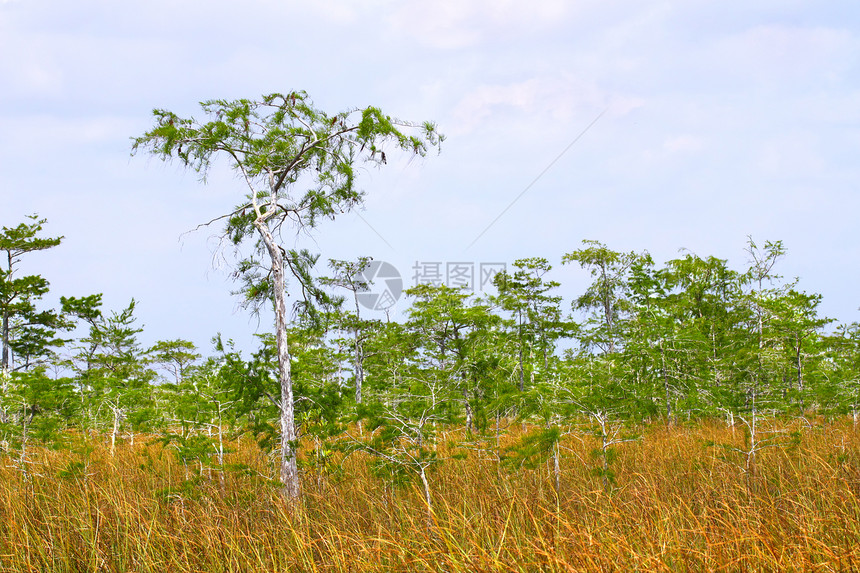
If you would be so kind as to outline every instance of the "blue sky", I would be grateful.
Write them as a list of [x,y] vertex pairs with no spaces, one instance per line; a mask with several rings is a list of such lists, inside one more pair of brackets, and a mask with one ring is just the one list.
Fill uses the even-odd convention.
[[[274,91],[307,90],[318,107],[331,111],[371,104],[405,120],[434,120],[448,137],[441,154],[417,161],[393,160],[384,169],[366,168],[359,179],[367,195],[365,210],[325,224],[311,237],[297,237],[296,244],[322,253],[324,259],[369,255],[396,265],[409,283],[415,261],[495,263],[530,256],[548,257],[569,301],[587,284],[587,273],[558,263],[584,239],[597,239],[618,250],[649,250],[659,263],[677,256],[680,248],[728,259],[736,269],[746,266],[745,239],[784,241],[789,254],[777,269],[788,277],[800,276],[802,290],[824,294],[823,313],[845,322],[860,320],[860,231],[856,222],[860,207],[860,3],[844,1],[683,1],[639,2],[538,0],[527,3],[502,0],[370,1],[109,1],[0,0],[0,225],[13,226],[31,212],[49,219],[48,232],[67,237],[60,248],[31,257],[26,268],[50,279],[55,297],[104,292],[107,308],[117,309],[136,297],[146,342],[183,336],[205,348],[216,331],[245,342],[259,325],[237,308],[229,276],[232,253],[218,245],[218,228],[185,233],[234,205],[245,190],[227,169],[217,170],[205,186],[176,165],[130,154],[130,139],[150,127],[152,107],[194,115],[201,99],[254,97]],[[469,244],[601,113],[600,119],[470,248]]]

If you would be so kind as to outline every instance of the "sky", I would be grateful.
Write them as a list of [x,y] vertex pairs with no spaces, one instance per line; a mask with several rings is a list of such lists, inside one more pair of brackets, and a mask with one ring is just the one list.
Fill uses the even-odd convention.
[[388,166],[361,168],[358,185],[367,193],[364,207],[289,240],[321,255],[321,261],[369,256],[392,264],[410,287],[417,263],[482,265],[538,256],[549,260],[567,302],[581,293],[590,281],[586,271],[560,263],[563,255],[594,239],[617,251],[648,251],[659,264],[689,252],[728,259],[733,269],[747,268],[746,241],[782,240],[789,253],[775,269],[788,278],[799,277],[798,289],[823,294],[822,313],[843,322],[860,321],[860,192],[860,5],[856,1],[726,0],[613,1],[405,0],[247,0],[240,3],[217,0],[0,0],[0,226],[13,227],[33,212],[47,219],[46,235],[66,237],[58,248],[28,256],[21,270],[46,276],[53,289],[45,301],[104,292],[105,310],[120,310],[134,297],[145,343],[183,337],[207,352],[216,332],[251,349],[254,332],[270,331],[269,317],[253,318],[239,307],[230,276],[235,257],[219,240],[220,227],[195,228],[239,203],[245,187],[225,165],[215,169],[205,185],[178,165],[131,152],[131,139],[151,128],[154,107],[200,118],[198,101],[257,97],[305,89],[317,107],[330,112],[371,105],[404,120],[436,122],[447,138],[440,153],[417,159],[390,156]]

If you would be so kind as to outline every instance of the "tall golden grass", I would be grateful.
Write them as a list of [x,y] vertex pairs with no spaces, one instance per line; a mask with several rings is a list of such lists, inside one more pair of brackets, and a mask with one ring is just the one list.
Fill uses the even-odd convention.
[[343,460],[340,475],[306,473],[302,502],[290,506],[281,498],[272,462],[247,438],[234,445],[226,472],[184,466],[167,450],[154,443],[122,446],[113,457],[98,444],[82,467],[80,453],[37,451],[24,470],[9,457],[0,469],[0,571],[74,571],[147,572],[224,571],[860,571],[860,439],[849,424],[805,429],[795,447],[761,450],[754,475],[743,473],[743,465],[724,458],[724,450],[706,443],[742,443],[740,431],[709,424],[686,428],[646,427],[642,440],[621,445],[614,466],[617,483],[608,493],[593,472],[598,462],[589,454],[596,444],[589,436],[568,437],[563,445],[561,491],[555,492],[551,465],[529,470],[500,466],[496,457],[473,452],[466,459],[449,459],[430,474],[434,500],[432,525],[428,527],[423,496],[417,488],[388,485],[370,474],[366,458],[355,454]]

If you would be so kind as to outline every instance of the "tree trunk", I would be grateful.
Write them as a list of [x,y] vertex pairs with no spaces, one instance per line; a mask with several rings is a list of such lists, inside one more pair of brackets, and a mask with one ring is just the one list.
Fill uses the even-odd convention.
[[796,364],[799,399],[800,416],[805,416],[804,391],[804,384],[803,371],[802,354],[801,341],[797,339]]
[[496,466],[497,474],[497,478],[500,483],[502,480],[502,458],[500,446],[500,426],[501,412],[497,409],[495,417],[495,450],[497,461]]
[[666,417],[666,423],[667,427],[672,427],[672,420],[671,397],[670,388],[667,371],[665,355],[665,350],[662,339],[660,342],[661,366],[661,373],[663,380],[665,395]]
[[279,418],[281,433],[281,457],[280,478],[283,485],[283,496],[289,500],[296,500],[300,495],[300,480],[297,467],[295,415],[290,359],[287,335],[287,321],[285,267],[284,255],[264,221],[258,220],[255,225],[263,240],[271,259],[274,290],[273,294],[275,309],[275,322],[280,384]]
[[466,435],[472,434],[473,426],[473,414],[472,407],[470,403],[468,393],[466,389],[463,389],[463,394],[464,404],[466,419],[465,423],[466,427]]
[[[0,393],[0,398],[5,398],[9,391],[9,385],[11,365],[10,346],[10,312],[7,307],[3,312],[2,321],[2,349],[2,355],[0,355]],[[13,259],[11,251],[7,251],[7,276],[11,281],[13,266]],[[4,424],[9,423],[9,415],[5,407],[0,407],[0,423]],[[5,439],[2,449],[6,449]]]
[[606,425],[606,413],[601,412],[600,416],[601,436],[601,452],[602,474],[602,483],[604,492],[610,492],[609,472],[608,449],[610,444],[608,439]]
[[[0,369],[2,369],[3,380],[5,386],[5,380],[11,367],[10,362],[10,312],[8,308],[4,310],[2,318],[2,358],[0,358]],[[10,281],[12,278],[12,268],[13,262],[11,252],[8,252],[8,269],[7,272]]]
[[519,392],[524,392],[524,366],[523,353],[522,330],[523,325],[522,316],[522,311],[519,311],[518,316],[519,325],[518,338],[519,338],[518,343],[519,379]]
[[26,475],[27,447],[29,435],[29,418],[27,410],[28,410],[26,402],[22,402],[22,435],[21,444],[20,463]]
[[223,432],[222,409],[220,401],[218,404],[218,451],[217,455],[218,463],[219,467],[223,470],[224,462],[224,449]]
[[111,440],[110,455],[114,456],[115,452],[116,440],[118,433],[119,429],[120,417],[120,412],[118,408],[112,406],[113,418],[113,425],[111,435]]
[[2,318],[2,361],[0,361],[0,368],[2,368],[4,379],[10,368],[10,350],[9,346],[10,342],[10,335],[9,314],[5,312]]
[[426,506],[426,522],[428,531],[433,531],[433,511],[431,493],[429,484],[424,467],[420,465],[419,475],[421,480]]
[[[358,323],[354,330],[354,346],[355,358],[354,356],[356,385],[355,390],[355,399],[357,404],[362,403],[363,371],[363,360],[359,328]],[[353,291],[356,311],[356,321],[360,322],[360,309],[357,294],[357,290]]]
[[[355,354],[354,358],[355,378],[355,399],[357,405],[362,403],[363,379],[364,379],[363,366],[363,356],[358,323],[354,330],[354,350]],[[357,290],[353,290],[356,312],[356,320],[360,323],[360,309],[357,294]],[[357,425],[359,435],[363,434],[362,422],[359,417]]]
[[750,440],[749,445],[750,449],[747,454],[746,467],[746,472],[748,477],[752,475],[755,471],[756,454],[757,446],[757,416],[757,387],[753,387],[752,402],[751,423],[749,424]]
[[[9,340],[9,314],[4,312],[2,319],[2,359],[0,359],[0,398],[7,396],[9,389],[10,369]],[[5,406],[0,409],[0,423],[5,424],[9,422],[9,418]]]

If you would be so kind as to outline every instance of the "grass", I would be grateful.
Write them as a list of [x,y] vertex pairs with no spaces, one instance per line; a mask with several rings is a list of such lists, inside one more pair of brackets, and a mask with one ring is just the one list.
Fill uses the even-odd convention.
[[617,482],[608,494],[593,473],[592,438],[569,437],[563,447],[561,492],[555,493],[551,466],[529,470],[500,467],[492,456],[448,460],[431,473],[434,502],[433,527],[427,528],[424,498],[415,486],[395,487],[371,476],[366,459],[356,454],[344,460],[339,477],[306,473],[301,503],[285,504],[274,479],[274,464],[245,437],[228,457],[231,470],[220,472],[184,466],[158,444],[123,445],[112,458],[106,448],[98,444],[83,468],[80,456],[69,451],[36,451],[25,473],[8,458],[0,466],[0,571],[127,571],[132,572],[243,571],[860,571],[860,438],[848,423],[804,430],[801,441],[793,447],[762,450],[753,476],[708,442],[738,443],[743,436],[723,426],[706,424],[682,428],[647,427],[642,440],[621,445],[613,465]]

